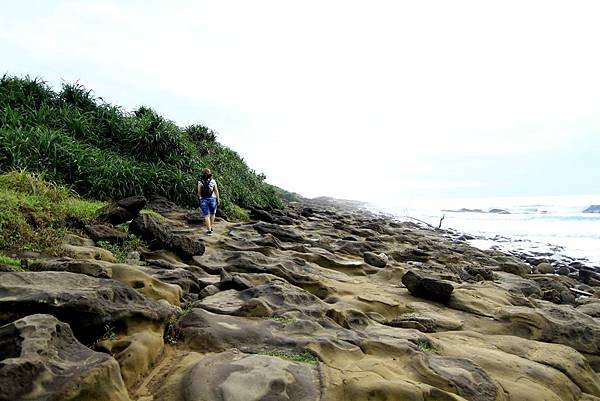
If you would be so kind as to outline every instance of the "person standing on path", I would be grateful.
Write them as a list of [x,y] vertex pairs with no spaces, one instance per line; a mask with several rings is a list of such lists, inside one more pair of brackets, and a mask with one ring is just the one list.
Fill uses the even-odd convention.
[[215,221],[217,206],[220,202],[220,197],[218,187],[216,182],[212,177],[211,169],[203,168],[201,178],[198,182],[198,194],[200,205],[201,213],[204,218],[207,230],[206,232],[209,236],[213,233],[212,229]]

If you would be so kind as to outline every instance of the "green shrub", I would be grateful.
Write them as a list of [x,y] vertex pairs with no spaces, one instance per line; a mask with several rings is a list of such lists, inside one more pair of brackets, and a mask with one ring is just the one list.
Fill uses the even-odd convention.
[[140,107],[133,113],[127,113],[120,108],[100,101],[88,90],[80,84],[64,84],[59,94],[55,93],[40,79],[5,77],[0,78],[0,172],[23,169],[42,174],[49,179],[66,185],[82,196],[105,200],[137,195],[159,194],[181,205],[197,206],[196,187],[202,168],[209,166],[218,182],[225,213],[237,218],[244,215],[240,208],[258,207],[277,208],[282,206],[281,201],[273,187],[264,182],[265,176],[252,171],[237,153],[216,142],[216,132],[197,123],[182,129],[148,107]]

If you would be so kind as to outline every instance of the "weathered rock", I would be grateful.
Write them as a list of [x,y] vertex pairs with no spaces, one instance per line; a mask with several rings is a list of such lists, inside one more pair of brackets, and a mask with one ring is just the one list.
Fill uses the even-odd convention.
[[161,214],[163,214],[179,210],[179,207],[174,203],[170,201],[166,198],[162,196],[158,195],[151,195],[147,205],[148,208]]
[[254,225],[254,229],[258,232],[262,234],[270,234],[282,241],[287,242],[304,242],[304,238],[302,236],[291,229],[287,228],[282,228],[277,225],[264,222],[260,222]]
[[412,295],[419,297],[428,299],[439,302],[446,303],[450,300],[450,297],[454,288],[452,284],[448,282],[433,278],[424,276],[413,271],[409,270],[402,278],[402,283],[405,285]]
[[391,254],[394,260],[402,262],[414,261],[421,262],[426,262],[430,258],[431,254],[428,252],[418,248],[408,248],[401,251],[396,251]]
[[365,262],[370,265],[376,267],[383,268],[387,265],[388,261],[388,257],[384,253],[376,254],[372,252],[366,252],[363,256]]
[[557,274],[565,276],[568,276],[570,273],[570,269],[566,266],[562,266],[557,270]]
[[69,324],[80,341],[87,344],[92,343],[105,332],[107,326],[127,325],[128,322],[141,319],[159,323],[165,323],[175,311],[164,304],[148,299],[133,289],[117,281],[66,272],[21,272],[17,273],[0,273],[0,325],[34,313],[48,313]]
[[86,234],[95,241],[106,241],[114,244],[121,243],[127,239],[127,235],[126,233],[111,226],[104,224],[95,224],[93,225],[89,225],[85,227]]
[[110,262],[116,262],[116,259],[112,253],[105,249],[95,246],[93,240],[76,236],[76,235],[71,234],[64,236],[61,248],[70,256],[77,259],[92,259]]
[[0,327],[0,385],[1,391],[0,400],[4,400],[93,401],[130,401],[129,396],[125,387],[117,361],[107,354],[93,351],[86,347],[76,340],[69,326],[50,315],[34,314]]
[[82,259],[61,258],[57,259],[41,259],[30,263],[29,270],[34,271],[62,271],[81,274],[99,278],[111,278],[112,274],[112,270],[106,263],[92,259]]
[[531,268],[527,265],[523,263],[519,263],[514,261],[506,261],[500,265],[500,269],[508,273],[514,274],[523,277],[531,272]]
[[149,214],[139,214],[130,224],[129,229],[131,233],[139,236],[147,242],[152,249],[166,249],[174,251],[177,255],[185,259],[189,259],[197,255],[202,255],[205,250],[203,242],[198,239],[193,239],[183,234],[176,234],[172,233],[168,226],[155,217]]
[[544,274],[554,274],[555,272],[555,270],[553,266],[548,263],[543,262],[543,263],[538,264],[537,267],[536,266],[538,272]]
[[307,364],[289,361],[277,357],[265,355],[249,355],[230,351],[206,356],[192,355],[186,365],[182,368],[183,372],[176,372],[173,381],[168,383],[158,394],[159,400],[179,389],[184,389],[182,401],[200,400],[223,401],[259,401],[263,400],[318,401],[321,396],[319,374],[314,366]]
[[254,208],[250,208],[250,215],[253,219],[266,222],[269,223],[274,223],[274,219],[272,215],[268,212],[265,210]]

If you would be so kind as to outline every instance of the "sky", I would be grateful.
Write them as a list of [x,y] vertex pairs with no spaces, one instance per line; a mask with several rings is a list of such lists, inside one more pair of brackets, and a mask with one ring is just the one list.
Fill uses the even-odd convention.
[[348,1],[133,1],[42,1],[23,0],[3,3],[0,18],[0,74],[40,76],[57,89],[61,83],[79,81],[105,100],[132,110],[145,104],[180,125],[203,123],[218,132],[218,140],[237,151],[255,171],[264,173],[270,183],[310,197],[324,195],[389,204],[422,199],[516,196],[600,194],[600,23],[600,3],[596,1]]

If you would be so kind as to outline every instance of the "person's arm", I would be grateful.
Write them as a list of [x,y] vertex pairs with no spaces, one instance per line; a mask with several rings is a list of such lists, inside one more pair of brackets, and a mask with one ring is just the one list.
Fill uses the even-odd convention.
[[197,197],[200,198],[201,196],[201,185],[200,181],[198,181],[197,192]]
[[215,181],[214,193],[215,192],[217,200],[218,205],[219,204],[221,203],[220,199],[220,195],[217,184],[216,183]]

